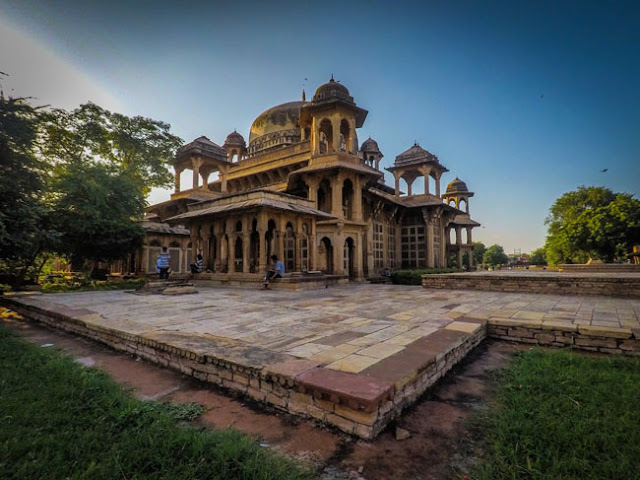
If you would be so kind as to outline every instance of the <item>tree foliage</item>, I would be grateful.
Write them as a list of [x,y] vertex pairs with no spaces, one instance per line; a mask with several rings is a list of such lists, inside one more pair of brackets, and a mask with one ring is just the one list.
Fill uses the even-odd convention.
[[473,242],[473,262],[475,266],[479,265],[483,263],[483,257],[486,250],[486,246],[481,242]]
[[36,109],[23,99],[7,99],[0,95],[0,280],[3,270],[11,269],[15,285],[33,263],[38,253],[45,250],[70,256],[76,268],[86,260],[114,260],[123,257],[141,242],[143,231],[136,222],[142,217],[146,195],[152,187],[168,186],[173,178],[166,164],[183,140],[169,132],[169,124],[138,116],[132,117],[110,112],[92,103],[85,104],[70,112],[59,109]]
[[43,118],[43,135],[45,140],[42,145],[42,154],[59,165],[69,165],[80,162],[85,163],[100,162],[121,173],[146,196],[152,187],[165,187],[170,185],[173,178],[167,164],[183,141],[169,132],[170,125],[162,122],[139,116],[130,117],[117,113],[110,112],[92,103],[87,103],[70,112],[59,109],[49,111]]
[[545,247],[549,264],[570,263],[584,263],[590,258],[598,258],[608,262],[623,258],[632,248],[634,244],[640,243],[640,201],[625,193],[615,193],[604,187],[586,187],[582,186],[575,191],[565,193],[555,201],[545,222],[549,226]]
[[30,265],[32,264],[47,238],[45,225],[46,219],[46,209],[40,199],[45,187],[43,164],[34,156],[34,147],[37,136],[39,118],[38,111],[27,103],[25,99],[6,98],[0,94],[0,282],[19,284]]
[[495,244],[487,248],[483,256],[483,263],[494,267],[498,265],[502,265],[508,263],[508,258],[504,251],[503,247]]
[[529,263],[532,265],[547,265],[546,255],[546,251],[544,247],[531,251]]
[[56,173],[52,182],[52,219],[60,235],[54,250],[69,256],[75,269],[80,269],[86,260],[99,261],[111,261],[121,258],[141,244],[144,232],[135,220],[141,218],[145,205],[145,200],[140,191],[125,173],[112,170],[99,163],[70,165]]

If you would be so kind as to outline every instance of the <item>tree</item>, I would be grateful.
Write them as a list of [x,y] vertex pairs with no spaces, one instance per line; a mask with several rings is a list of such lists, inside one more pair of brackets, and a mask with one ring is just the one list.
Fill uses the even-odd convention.
[[53,211],[54,223],[59,232],[59,242],[55,245],[56,251],[70,256],[74,269],[80,269],[86,260],[96,261],[112,261],[123,257],[140,244],[144,233],[136,221],[141,219],[146,204],[145,198],[151,187],[169,186],[172,176],[166,164],[183,140],[169,133],[169,124],[138,116],[132,117],[110,112],[89,102],[70,112],[58,109],[49,111],[43,117],[40,154],[53,163],[51,187],[48,198]]
[[0,281],[19,286],[41,250],[48,234],[45,224],[47,211],[41,200],[42,194],[45,187],[43,164],[34,156],[34,146],[36,141],[39,121],[38,111],[22,98],[6,98],[0,93]]
[[182,144],[182,140],[169,132],[170,125],[162,122],[139,116],[130,117],[120,114],[110,112],[92,103],[88,103],[71,112],[58,109],[48,112],[44,119],[42,155],[59,164],[66,165],[80,162],[87,163],[100,162],[125,175],[146,196],[152,187],[166,187],[170,185],[173,177],[168,168],[168,161],[173,158],[176,149]]
[[532,265],[547,265],[546,255],[546,251],[544,247],[531,251],[529,263]]
[[145,206],[145,199],[135,183],[124,173],[98,163],[86,164],[79,163],[57,171],[52,182],[52,218],[59,232],[59,240],[55,246],[57,252],[68,255],[75,270],[81,269],[86,261],[111,261],[122,258],[142,243],[144,233],[136,219],[141,217]]
[[504,264],[508,263],[508,258],[503,249],[503,247],[495,244],[489,247],[488,247],[483,256],[483,263],[487,264],[493,267]]
[[633,245],[640,242],[640,202],[627,193],[615,193],[604,187],[587,187],[581,186],[576,191],[566,193],[559,197],[551,208],[550,213],[545,222],[548,226],[548,234],[545,246],[549,263],[553,264],[564,263],[584,263],[590,257],[609,262],[622,258],[631,251]]
[[481,242],[473,242],[473,262],[475,266],[482,264],[483,260],[484,252],[485,254],[486,249],[485,245]]

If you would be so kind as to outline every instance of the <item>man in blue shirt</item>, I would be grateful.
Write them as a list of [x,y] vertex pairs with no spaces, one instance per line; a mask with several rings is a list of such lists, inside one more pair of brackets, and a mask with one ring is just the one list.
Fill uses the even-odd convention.
[[167,246],[162,247],[162,253],[159,254],[157,258],[157,268],[159,275],[159,279],[163,279],[168,280],[169,276],[168,272],[170,267],[170,255],[167,251]]
[[274,265],[274,268],[269,270],[266,275],[264,279],[264,288],[269,290],[269,284],[271,279],[284,277],[285,273],[285,268],[283,262],[278,259],[277,255],[272,255],[271,259]]

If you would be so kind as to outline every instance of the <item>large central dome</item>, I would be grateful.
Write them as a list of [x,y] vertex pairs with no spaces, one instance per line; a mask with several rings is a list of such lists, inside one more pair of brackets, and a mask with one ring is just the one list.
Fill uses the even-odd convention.
[[250,130],[249,143],[250,154],[274,146],[291,143],[288,141],[283,142],[284,138],[297,137],[297,141],[300,141],[299,125],[300,109],[305,103],[301,101],[295,101],[276,106],[269,109],[258,116],[253,123]]

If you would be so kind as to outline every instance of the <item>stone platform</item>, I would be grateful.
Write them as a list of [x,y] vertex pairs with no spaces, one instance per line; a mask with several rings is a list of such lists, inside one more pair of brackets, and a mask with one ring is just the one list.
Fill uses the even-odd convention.
[[506,292],[518,292],[577,295],[593,295],[640,298],[640,269],[635,269],[636,273],[622,272],[612,273],[585,271],[563,272],[508,270],[472,272],[464,273],[426,275],[422,275],[422,285],[426,288],[476,290]]
[[[295,272],[284,276],[286,277],[272,280],[270,284],[270,289],[295,290],[293,291],[320,288],[326,288],[330,286],[349,284],[349,278],[345,275],[309,275]],[[253,287],[263,284],[263,275],[255,274],[236,273],[232,274],[208,273],[201,273],[190,277],[191,281],[197,286],[209,287],[226,286],[236,286]]]
[[95,292],[47,295],[34,294],[2,297],[2,303],[29,318],[106,343],[116,349],[123,350],[286,411],[314,419],[366,439],[374,437],[489,334],[511,340],[548,345],[567,345],[605,352],[640,354],[640,300],[591,297],[435,290],[407,286],[354,284],[335,288],[295,292],[237,288],[201,288],[198,294],[179,297],[129,295],[124,292]]

